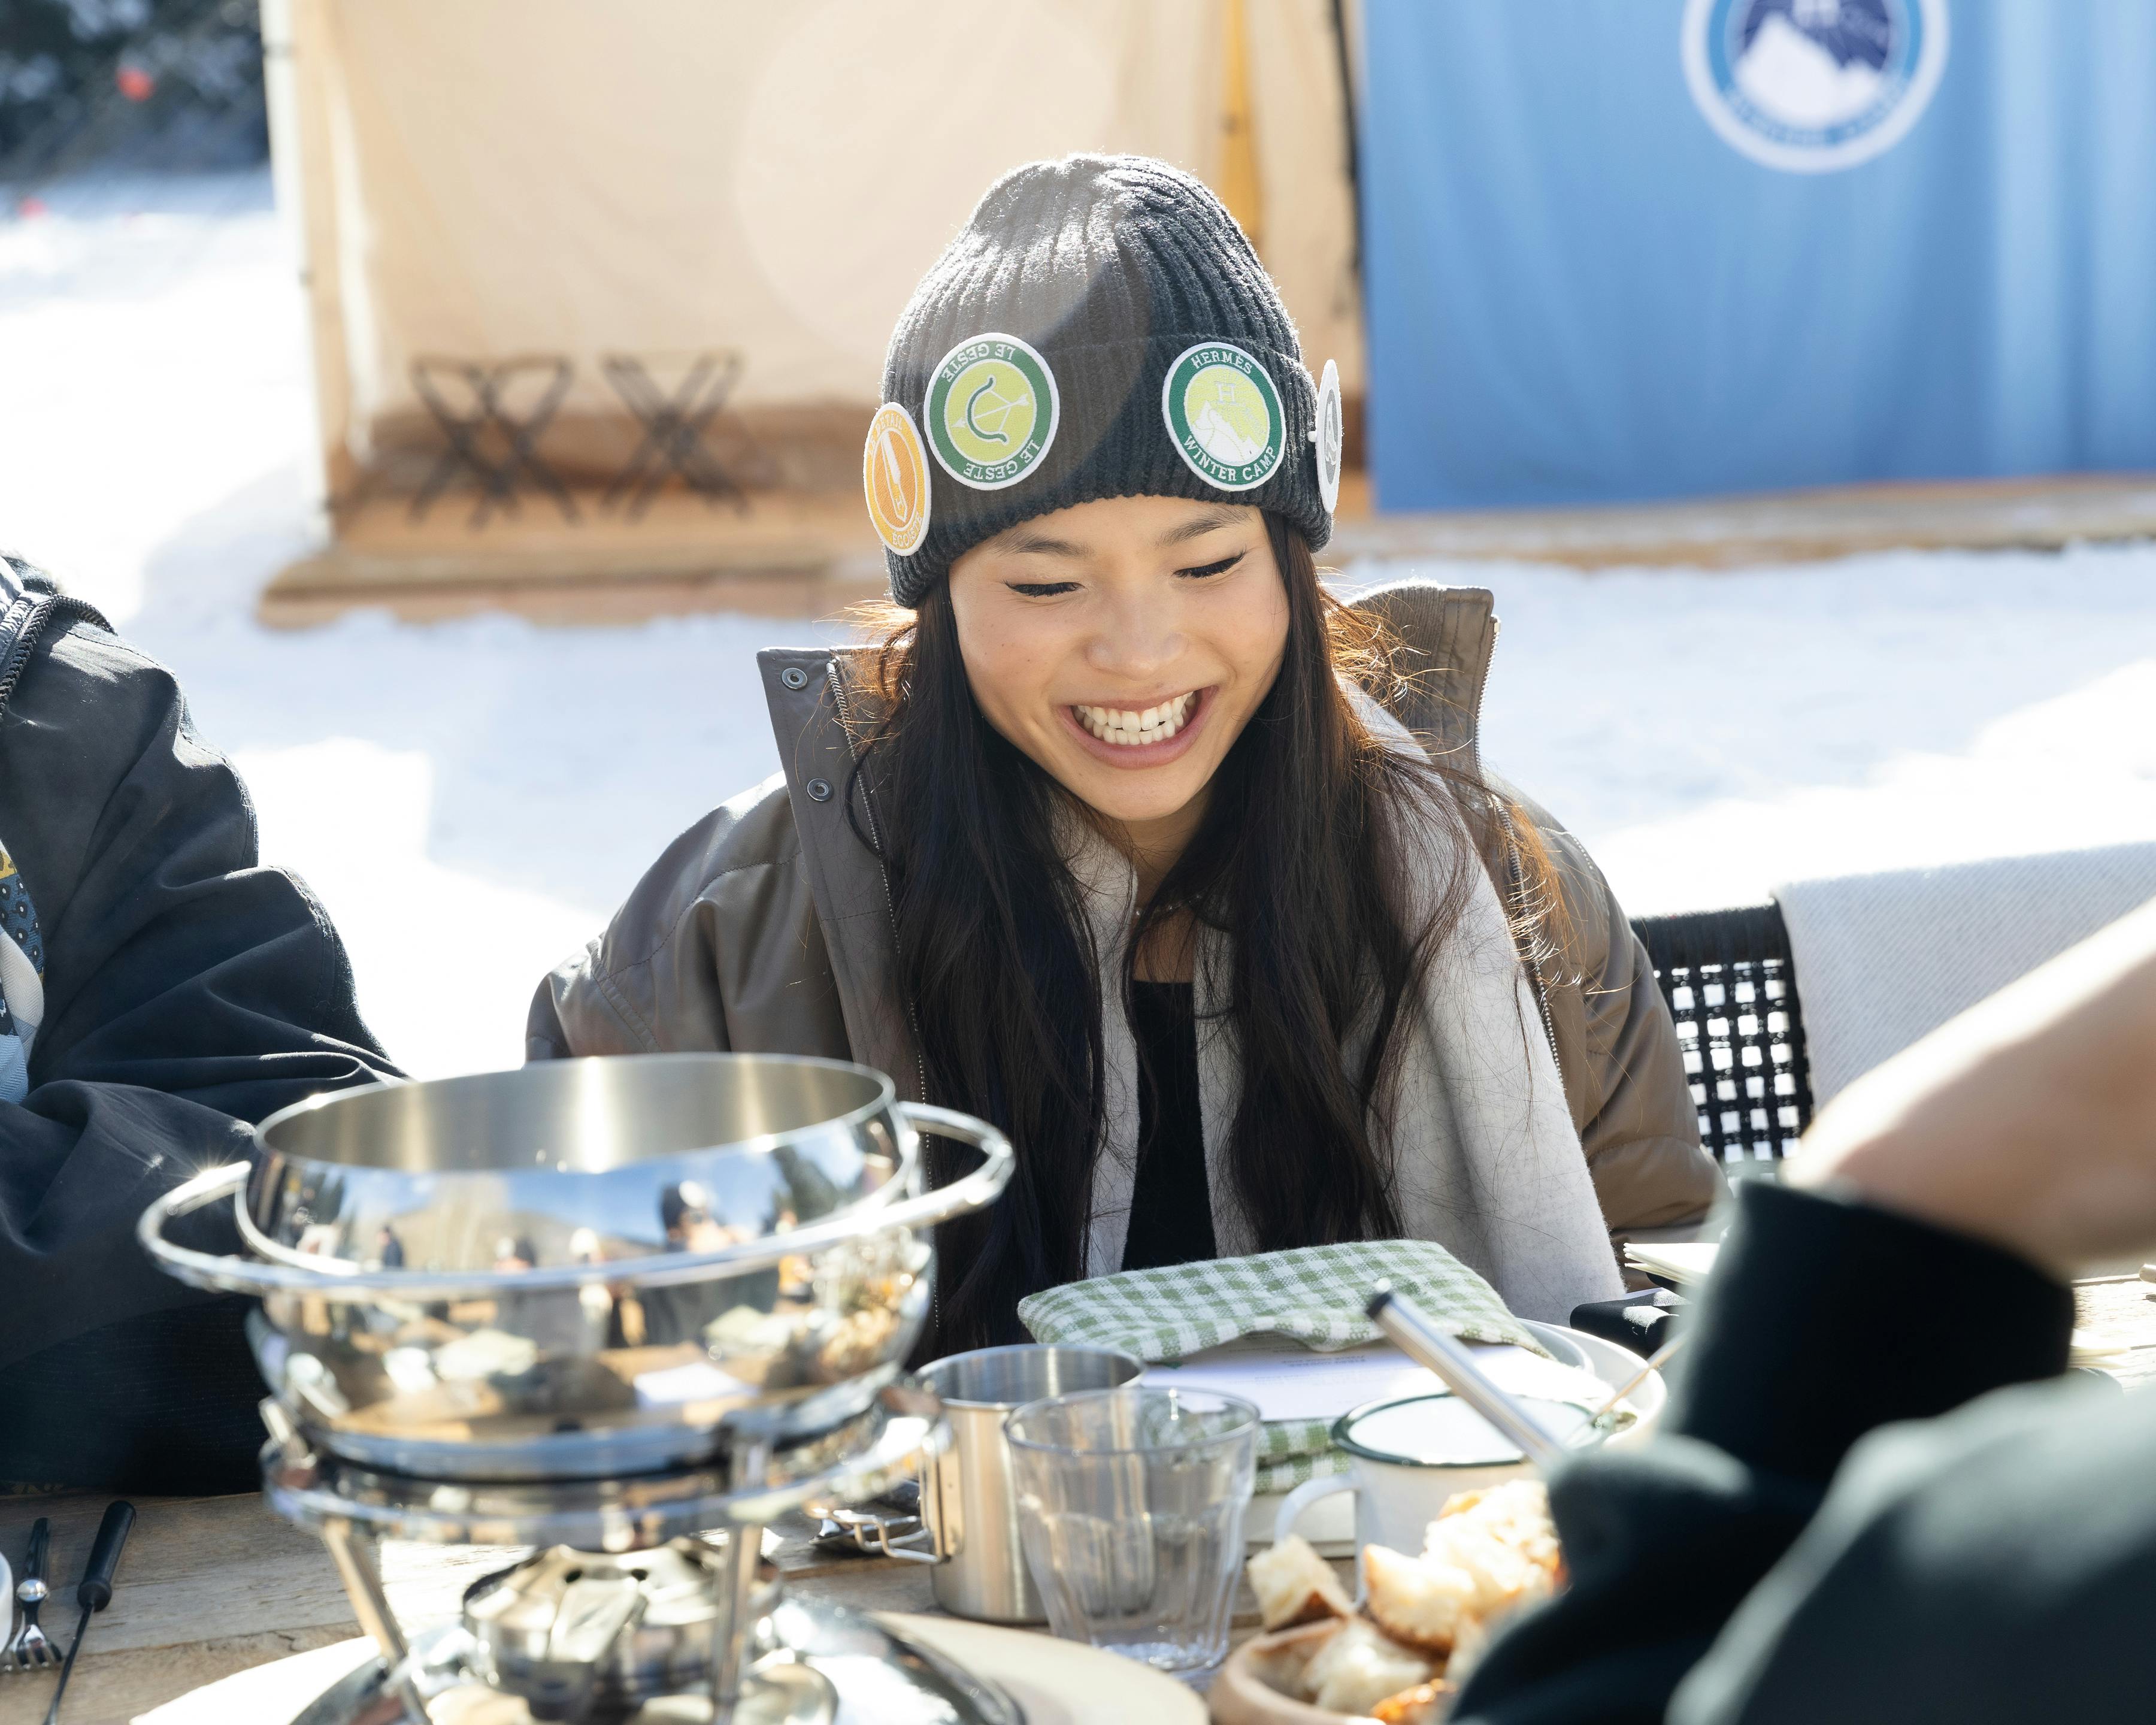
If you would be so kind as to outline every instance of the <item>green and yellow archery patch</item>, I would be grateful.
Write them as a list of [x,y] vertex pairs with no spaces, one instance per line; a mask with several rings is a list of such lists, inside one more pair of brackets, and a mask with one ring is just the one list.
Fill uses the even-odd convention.
[[940,465],[958,482],[978,490],[1001,489],[1021,481],[1038,467],[1053,442],[1060,413],[1055,379],[1045,360],[1028,343],[1009,335],[989,333],[963,341],[945,356],[931,377],[923,415],[931,449]]
[[1225,490],[1245,490],[1263,484],[1278,467],[1286,448],[1286,418],[1279,394],[1264,366],[1245,350],[1223,342],[1205,342],[1188,347],[1169,368],[1163,387],[1163,412],[1170,438],[1187,465],[1210,485]]

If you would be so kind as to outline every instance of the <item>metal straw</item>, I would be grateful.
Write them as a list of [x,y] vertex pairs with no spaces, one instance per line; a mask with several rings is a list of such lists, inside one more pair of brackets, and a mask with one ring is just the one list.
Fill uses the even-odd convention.
[[1538,1466],[1548,1466],[1567,1453],[1566,1447],[1534,1422],[1515,1399],[1482,1372],[1462,1343],[1437,1325],[1409,1299],[1381,1283],[1365,1307],[1369,1318],[1413,1360],[1433,1372],[1460,1399],[1522,1450],[1528,1460]]

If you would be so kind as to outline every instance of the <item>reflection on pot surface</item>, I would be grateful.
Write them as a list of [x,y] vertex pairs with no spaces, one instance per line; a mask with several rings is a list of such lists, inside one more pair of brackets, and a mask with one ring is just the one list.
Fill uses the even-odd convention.
[[304,1427],[338,1454],[403,1471],[443,1470],[435,1446],[455,1446],[447,1471],[501,1476],[647,1471],[708,1451],[704,1435],[753,1406],[774,1432],[812,1430],[856,1412],[897,1371],[927,1312],[932,1254],[925,1240],[901,1230],[746,1275],[661,1286],[600,1284],[445,1301],[345,1301],[305,1294],[271,1294],[249,1326],[259,1364]]
[[[896,1102],[884,1076],[842,1063],[711,1054],[546,1063],[508,1072],[330,1095],[270,1118],[259,1131],[264,1153],[234,1203],[249,1259],[186,1252],[163,1238],[163,1220],[237,1187],[242,1169],[203,1177],[146,1214],[143,1236],[166,1266],[195,1284],[262,1295],[250,1331],[264,1374],[297,1423],[328,1450],[368,1465],[447,1478],[588,1477],[649,1471],[707,1456],[737,1427],[779,1441],[852,1417],[898,1370],[929,1309],[932,1255],[921,1229],[992,1200],[1009,1177],[1009,1148],[998,1133],[965,1117]],[[937,1193],[916,1193],[919,1129],[962,1137],[985,1151],[982,1168]]]

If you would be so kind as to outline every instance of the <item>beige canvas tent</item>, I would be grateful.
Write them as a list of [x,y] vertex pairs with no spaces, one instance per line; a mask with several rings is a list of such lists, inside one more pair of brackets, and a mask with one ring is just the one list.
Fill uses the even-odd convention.
[[[1337,358],[1352,403],[1363,376],[1341,5],[1334,0],[1010,0],[990,8],[947,0],[278,0],[266,7],[279,189],[302,235],[329,545],[274,585],[264,614],[302,621],[357,602],[435,614],[502,601],[579,616],[701,603],[819,608],[875,579],[876,549],[857,499],[860,453],[890,328],[916,279],[997,173],[1021,161],[1086,148],[1152,153],[1197,172],[1224,194],[1281,284],[1314,367]],[[415,520],[412,498],[445,444],[413,382],[419,362],[490,364],[521,355],[547,362],[504,380],[512,417],[558,377],[562,398],[534,452],[570,489],[574,515],[533,490],[476,527],[472,490],[449,490]],[[630,355],[668,390],[694,354],[737,354],[739,379],[707,439],[716,461],[751,493],[746,512],[676,488],[639,513],[602,498],[640,436],[606,363]]]

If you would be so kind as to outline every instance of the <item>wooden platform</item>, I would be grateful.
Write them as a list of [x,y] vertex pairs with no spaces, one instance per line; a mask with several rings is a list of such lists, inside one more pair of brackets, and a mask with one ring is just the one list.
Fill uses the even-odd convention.
[[[280,574],[261,596],[259,617],[272,626],[311,626],[367,606],[420,622],[498,609],[557,624],[627,624],[686,612],[726,611],[788,617],[824,616],[885,591],[882,552],[851,492],[759,490],[746,511],[680,493],[662,494],[639,520],[603,509],[597,492],[578,492],[574,522],[544,496],[521,495],[516,512],[473,526],[470,495],[450,494],[415,521],[404,500],[387,496],[341,512],[331,542]],[[1556,562],[1578,567],[1674,566],[1723,568],[1822,559],[1894,548],[2056,548],[2072,542],[2156,537],[2156,475],[2073,476],[2028,480],[1869,486],[1645,506],[1430,514],[1376,515],[1365,475],[1348,474],[1327,562],[1341,564],[1364,557],[1428,561]]]
[[2073,543],[2156,537],[2156,474],[1858,486],[1647,505],[1552,510],[1385,515],[1342,513],[1327,559],[1375,557],[1560,563],[1586,569],[1630,566],[1728,567],[1811,561],[1897,548],[2056,549]]
[[578,519],[570,521],[548,497],[521,494],[515,514],[495,513],[475,527],[470,495],[450,493],[415,521],[404,499],[382,497],[340,514],[336,536],[324,548],[280,572],[261,596],[258,614],[270,626],[310,627],[359,608],[382,607],[404,620],[430,621],[485,611],[506,611],[553,624],[632,624],[660,615],[717,611],[792,617],[827,615],[858,599],[881,595],[886,584],[882,550],[857,496],[814,492],[759,491],[746,511],[677,491],[661,494],[639,519],[603,508],[597,491],[574,494]]

